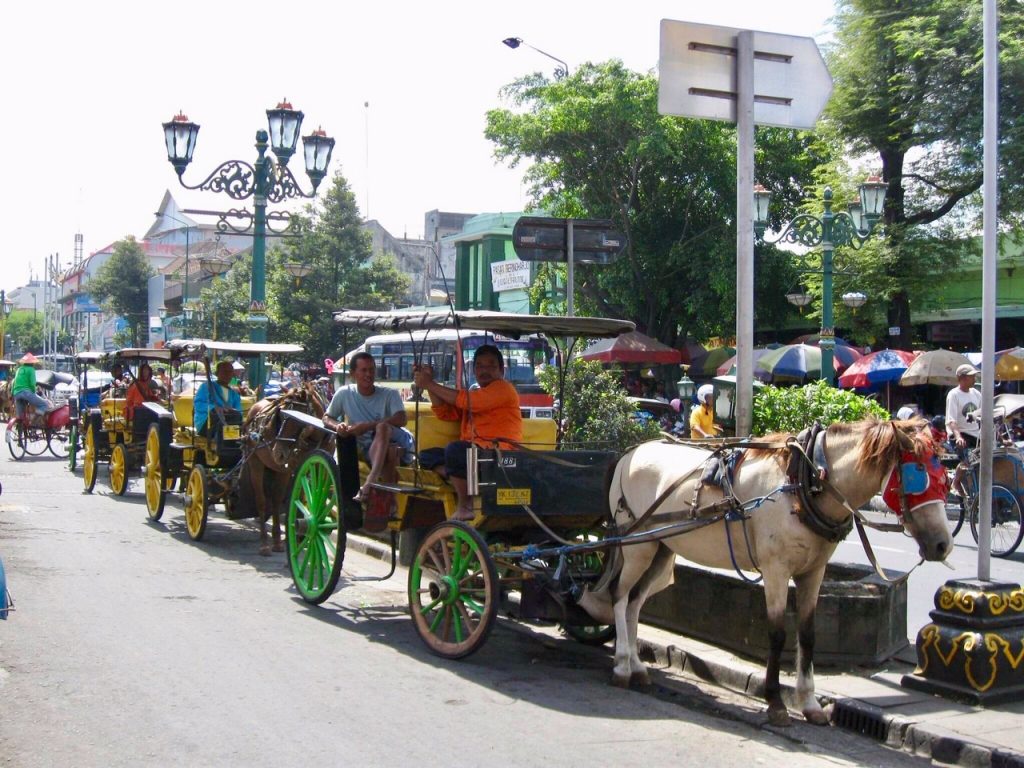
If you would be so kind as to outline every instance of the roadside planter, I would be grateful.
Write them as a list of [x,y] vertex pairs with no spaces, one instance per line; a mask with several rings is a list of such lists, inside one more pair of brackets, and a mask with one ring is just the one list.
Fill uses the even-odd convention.
[[[907,590],[905,582],[897,585],[883,582],[869,566],[835,563],[827,567],[815,615],[815,664],[830,666],[877,666],[907,646]],[[741,655],[763,661],[768,659],[768,628],[764,594],[761,585],[745,582],[736,575],[710,571],[694,566],[676,564],[674,584],[648,600],[640,617],[644,622],[725,648]],[[785,621],[786,643],[783,660],[794,660],[797,631],[795,588],[790,585]]]

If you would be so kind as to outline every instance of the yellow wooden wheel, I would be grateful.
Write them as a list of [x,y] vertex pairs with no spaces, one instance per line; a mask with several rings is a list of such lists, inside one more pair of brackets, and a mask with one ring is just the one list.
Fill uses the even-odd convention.
[[127,452],[123,443],[118,443],[113,446],[109,463],[109,474],[111,489],[116,495],[121,496],[126,492],[128,484],[128,473],[129,473]]
[[165,478],[163,463],[161,459],[161,449],[159,428],[157,424],[152,424],[147,435],[145,447],[144,465],[145,493],[147,509],[150,519],[157,521],[162,517],[166,499],[168,482],[173,487],[174,477]]
[[187,528],[190,538],[196,541],[200,540],[205,532],[207,520],[208,494],[208,482],[206,473],[202,465],[195,465],[189,475],[185,498],[185,514]]
[[96,483],[98,470],[98,448],[97,444],[98,438],[96,425],[94,421],[90,420],[87,426],[84,442],[83,469],[83,479],[86,493],[92,493]]

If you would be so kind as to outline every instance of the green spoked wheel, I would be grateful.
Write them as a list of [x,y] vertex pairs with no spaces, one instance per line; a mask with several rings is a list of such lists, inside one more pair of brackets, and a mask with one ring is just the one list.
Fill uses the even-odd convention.
[[[993,557],[1006,557],[1014,553],[1020,544],[1024,533],[1022,526],[1022,511],[1016,495],[1005,486],[993,484],[992,489],[990,542],[990,552]],[[970,529],[975,542],[979,541],[980,517],[980,498],[974,497],[970,517]]]
[[83,465],[83,480],[86,493],[92,493],[96,483],[98,472],[98,445],[99,435],[98,420],[90,419],[87,424],[84,442]]
[[74,472],[77,466],[78,452],[78,425],[74,421],[70,426],[68,442],[68,467],[70,471]]
[[303,461],[296,473],[289,500],[286,530],[288,559],[294,584],[301,597],[309,603],[320,604],[333,593],[340,575],[346,544],[346,535],[339,511],[340,507],[336,465],[333,457],[321,450],[315,450]]
[[191,539],[195,541],[201,540],[206,531],[208,503],[208,478],[203,465],[195,465],[189,475],[185,496],[185,513],[187,530]]
[[126,492],[128,485],[128,476],[129,472],[127,451],[123,443],[118,443],[113,446],[108,466],[111,489],[115,495],[122,496]]
[[448,519],[429,531],[418,549],[409,573],[408,591],[411,615],[418,634],[432,652],[445,658],[456,659],[472,654],[483,645],[494,625],[500,598],[495,564],[481,535],[468,524]]
[[165,463],[160,438],[159,424],[151,424],[146,439],[144,459],[144,482],[147,511],[150,519],[157,522],[162,516],[168,491],[173,488],[174,478],[165,476],[164,469]]

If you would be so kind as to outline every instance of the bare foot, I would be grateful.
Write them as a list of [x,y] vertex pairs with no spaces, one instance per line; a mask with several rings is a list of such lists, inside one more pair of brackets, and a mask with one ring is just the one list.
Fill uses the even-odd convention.
[[475,511],[470,507],[460,507],[453,516],[453,520],[468,522],[475,519]]

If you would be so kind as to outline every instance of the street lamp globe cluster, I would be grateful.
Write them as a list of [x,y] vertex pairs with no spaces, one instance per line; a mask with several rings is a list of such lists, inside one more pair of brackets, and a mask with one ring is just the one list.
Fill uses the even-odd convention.
[[[200,126],[181,113],[163,125],[167,153],[182,186],[186,189],[221,192],[236,200],[243,200],[253,196],[255,212],[250,216],[253,240],[253,257],[249,317],[251,342],[262,343],[266,341],[266,266],[267,202],[278,203],[290,198],[311,198],[326,175],[335,141],[319,129],[302,138],[306,173],[312,185],[312,192],[303,192],[287,165],[296,150],[304,114],[283,99],[275,108],[266,110],[268,130],[257,130],[255,146],[259,155],[254,164],[233,160],[223,162],[200,184],[192,186],[184,182],[183,175],[192,159]],[[263,384],[263,365],[260,359],[251,372],[254,383]],[[277,161],[265,154],[269,147]]]
[[[859,249],[873,233],[882,216],[887,185],[876,176],[870,176],[860,186],[859,203],[849,204],[847,212],[832,213],[833,192],[829,187],[824,190],[824,213],[820,218],[809,214],[800,214],[782,228],[781,234],[770,240],[764,237],[769,217],[770,192],[761,185],[754,186],[754,226],[756,238],[769,243],[786,243],[811,248],[822,245],[821,268],[809,268],[800,256],[799,272],[822,274],[822,317],[819,343],[821,350],[821,379],[831,382],[834,377],[833,353],[835,333],[833,323],[833,275],[849,273],[834,268],[833,253],[836,246],[851,246]],[[812,295],[801,289],[786,294],[787,301],[802,309],[813,300]],[[866,303],[868,297],[862,292],[846,292],[841,298],[845,304],[855,310]]]

